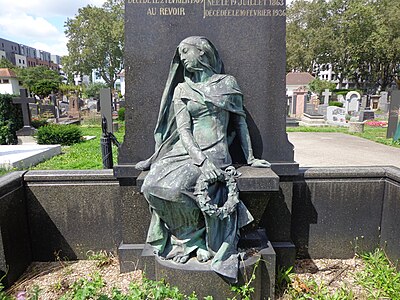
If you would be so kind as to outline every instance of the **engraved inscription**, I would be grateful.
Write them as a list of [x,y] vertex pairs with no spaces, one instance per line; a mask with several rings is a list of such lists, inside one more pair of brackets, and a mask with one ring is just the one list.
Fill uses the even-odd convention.
[[284,0],[125,0],[127,3],[147,6],[145,9],[147,16],[185,16],[191,8],[198,5],[202,5],[203,13],[203,18],[212,17],[282,17],[286,16],[286,12],[284,4]]

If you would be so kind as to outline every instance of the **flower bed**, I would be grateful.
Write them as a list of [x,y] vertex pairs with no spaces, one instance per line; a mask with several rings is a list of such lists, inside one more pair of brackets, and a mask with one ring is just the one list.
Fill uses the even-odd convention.
[[386,121],[380,121],[370,120],[365,123],[365,125],[373,127],[386,127],[388,126],[388,122]]

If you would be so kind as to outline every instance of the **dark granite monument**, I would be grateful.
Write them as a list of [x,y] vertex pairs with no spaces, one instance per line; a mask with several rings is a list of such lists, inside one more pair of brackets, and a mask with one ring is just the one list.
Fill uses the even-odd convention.
[[[286,133],[286,103],[279,100],[285,97],[285,1],[279,0],[247,1],[209,1],[187,0],[183,1],[127,0],[125,4],[125,67],[127,75],[126,108],[126,133],[118,157],[118,165],[114,167],[114,174],[120,181],[122,185],[135,185],[139,188],[146,174],[136,170],[134,165],[152,156],[155,148],[154,130],[158,121],[161,100],[168,91],[164,88],[170,84],[167,80],[172,60],[180,42],[190,36],[203,36],[212,41],[222,59],[221,74],[231,74],[239,83],[243,97],[244,111],[252,143],[254,157],[266,160],[271,163],[271,169],[265,169],[261,173],[254,168],[244,169],[239,167],[239,172],[244,174],[237,180],[241,198],[256,220],[243,234],[240,245],[256,244],[267,247],[267,253],[262,254],[266,261],[275,261],[274,247],[279,258],[285,253],[290,253],[290,262],[294,257],[294,247],[290,239],[291,183],[286,179],[298,174],[298,164],[294,162],[293,147],[288,141]],[[130,269],[129,262],[139,260],[139,265],[145,268],[149,276],[165,272],[170,274],[178,271],[165,271],[165,267],[147,255],[144,239],[136,240],[125,236],[119,250],[121,269],[126,271]],[[236,137],[229,151],[234,165],[247,165],[247,163]],[[222,289],[213,294],[216,298],[229,296]],[[135,192],[133,201],[145,201],[143,196]],[[210,279],[212,275],[202,275],[204,282]],[[205,295],[211,291],[202,289],[198,294]],[[271,270],[264,266],[261,273],[266,274]],[[264,296],[273,296],[273,291],[269,290]],[[277,244],[268,247],[269,239]],[[195,267],[192,271],[193,277],[198,271]],[[266,282],[273,282],[272,274]],[[125,228],[135,224],[124,224]],[[253,231],[260,227],[262,231]]]
[[[128,0],[125,8],[126,28],[125,60],[127,77],[126,106],[126,134],[119,155],[116,171],[117,177],[130,177],[138,173],[133,170],[134,164],[149,157],[153,153],[155,141],[152,137],[157,118],[161,96],[164,88],[172,55],[180,41],[189,36],[205,36],[213,42],[223,58],[226,73],[234,76],[240,84],[244,97],[244,102],[255,156],[272,162],[272,169],[280,175],[291,175],[297,173],[297,165],[293,160],[293,147],[288,141],[285,129],[285,115],[286,103],[277,100],[285,98],[285,2],[281,0],[249,1],[224,1],[220,2],[191,0],[175,2]],[[239,155],[233,158],[235,162],[244,162],[243,158]]]

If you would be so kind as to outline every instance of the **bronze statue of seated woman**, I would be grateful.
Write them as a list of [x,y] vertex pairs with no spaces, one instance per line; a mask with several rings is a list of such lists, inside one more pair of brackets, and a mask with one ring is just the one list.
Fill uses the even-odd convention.
[[235,136],[239,139],[247,164],[256,167],[271,167],[267,161],[254,158],[243,105],[243,95],[234,77],[223,73],[222,64],[217,50],[209,40],[203,37],[194,36],[185,39],[179,44],[170,67],[170,71],[161,102],[159,115],[155,131],[156,151],[149,159],[138,163],[135,167],[142,170],[151,169],[143,182],[142,191],[150,206],[152,217],[147,240],[156,250],[159,256],[180,263],[185,263],[193,254],[199,262],[211,261],[211,269],[232,281],[236,281],[238,270],[238,251],[239,229],[253,221],[252,216],[238,197],[235,179],[238,175],[233,166],[229,150],[229,146]]

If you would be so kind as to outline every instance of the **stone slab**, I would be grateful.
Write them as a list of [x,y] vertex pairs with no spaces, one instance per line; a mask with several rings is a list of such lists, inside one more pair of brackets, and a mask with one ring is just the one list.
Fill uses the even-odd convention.
[[[385,186],[385,175],[381,176],[381,171],[379,167],[374,178],[369,174],[364,178],[360,172],[359,176],[349,177],[349,172],[344,171],[340,177],[339,171],[332,168],[333,178],[326,177],[327,169],[314,168],[312,179],[305,172],[294,181],[292,217],[292,235],[293,241],[296,246],[298,256],[304,258],[352,258],[356,252],[372,251],[378,247],[380,242],[380,229]],[[316,176],[320,170],[320,177]]]
[[29,144],[27,145],[0,145],[0,168],[10,169],[13,168],[27,168],[61,153],[61,145],[35,145]]
[[400,270],[400,251],[399,253],[400,245],[400,220],[399,216],[400,206],[400,170],[395,168],[387,170],[389,179],[387,179],[385,189],[385,200],[383,205],[383,209],[381,229],[381,240],[380,245],[394,265]]
[[27,207],[33,259],[37,261],[51,261],[55,259],[54,253],[59,253],[60,257],[66,257],[70,259],[86,259],[88,251],[98,251],[102,250],[115,252],[122,239],[121,232],[121,207],[118,181],[112,177],[112,170],[107,171],[97,170],[91,172],[78,170],[70,171],[29,171],[25,176]]

